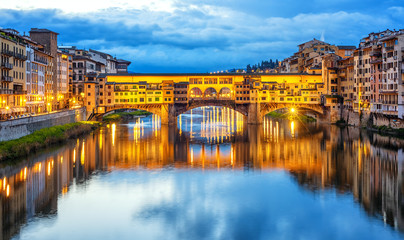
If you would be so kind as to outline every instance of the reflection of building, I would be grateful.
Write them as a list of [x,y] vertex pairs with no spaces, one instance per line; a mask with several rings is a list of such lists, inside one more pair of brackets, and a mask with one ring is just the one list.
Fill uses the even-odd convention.
[[[233,169],[239,171],[280,169],[289,172],[300,186],[311,191],[325,188],[335,189],[337,193],[347,193],[352,192],[353,196],[370,215],[383,218],[389,225],[404,231],[403,196],[403,141],[376,135],[370,135],[357,129],[343,129],[311,125],[303,126],[297,122],[279,121],[266,118],[262,126],[246,126],[240,131],[236,116],[232,116],[232,110],[206,108],[194,110],[192,114],[205,115],[204,119],[181,117],[177,128],[165,126],[160,127],[158,116],[154,115],[147,118],[140,118],[127,125],[109,124],[96,133],[74,143],[68,144],[54,153],[42,155],[31,165],[21,165],[0,170],[0,218],[3,227],[2,238],[8,239],[18,231],[21,225],[36,214],[56,214],[58,197],[64,197],[72,183],[83,184],[91,178],[92,173],[99,171],[111,171],[115,169],[141,169],[186,168],[217,170]],[[221,129],[216,125],[226,125]],[[222,124],[227,121],[234,124]]]

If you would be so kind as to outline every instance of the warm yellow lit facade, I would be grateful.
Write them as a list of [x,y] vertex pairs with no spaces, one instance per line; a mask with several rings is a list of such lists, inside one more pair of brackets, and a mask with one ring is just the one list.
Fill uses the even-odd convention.
[[[171,104],[183,100],[184,95],[183,91],[174,91],[175,86],[179,84],[186,85],[187,101],[198,100],[232,100],[238,104],[262,102],[267,103],[277,102],[278,103],[297,103],[320,104],[320,97],[324,90],[324,86],[321,75],[306,74],[264,75],[245,75],[239,74],[235,75],[225,74],[192,75],[172,74],[138,75],[126,75],[122,76],[114,75],[106,76],[104,81],[100,81],[100,84],[105,85],[101,88],[105,97],[99,106],[109,106],[117,104],[121,105],[166,103]],[[178,95],[182,95],[180,100]]]

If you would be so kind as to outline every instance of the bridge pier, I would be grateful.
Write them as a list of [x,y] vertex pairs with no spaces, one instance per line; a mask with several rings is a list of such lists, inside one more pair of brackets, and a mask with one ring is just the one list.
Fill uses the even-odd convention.
[[248,110],[247,121],[248,125],[249,124],[255,125],[262,124],[263,118],[263,117],[261,113],[261,108],[260,103],[250,103]]
[[177,123],[176,110],[174,104],[165,104],[161,106],[161,111],[160,115],[161,119],[161,124],[164,125],[176,125]]

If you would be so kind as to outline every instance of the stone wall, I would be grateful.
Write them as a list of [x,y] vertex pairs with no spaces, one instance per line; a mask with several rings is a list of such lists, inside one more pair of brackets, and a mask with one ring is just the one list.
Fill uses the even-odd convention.
[[46,114],[35,116],[0,122],[0,141],[5,141],[19,138],[30,134],[40,129],[79,121],[86,120],[86,113],[85,108],[81,108],[81,109],[61,111],[61,112]]
[[375,114],[366,112],[362,112],[361,116],[358,112],[354,112],[353,110],[344,109],[342,112],[342,119],[350,125],[360,127],[370,127],[374,125],[377,126],[388,126],[392,128],[404,128],[404,120],[397,118],[390,118],[385,116],[381,114]]

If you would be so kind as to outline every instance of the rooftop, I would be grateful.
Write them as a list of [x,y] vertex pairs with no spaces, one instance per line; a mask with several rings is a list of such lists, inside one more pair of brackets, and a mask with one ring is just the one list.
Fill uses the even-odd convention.
[[356,49],[356,46],[345,46],[341,45],[336,47],[340,48],[338,49],[345,50],[351,50]]
[[59,35],[59,34],[50,30],[46,29],[31,28],[30,33],[53,33]]

